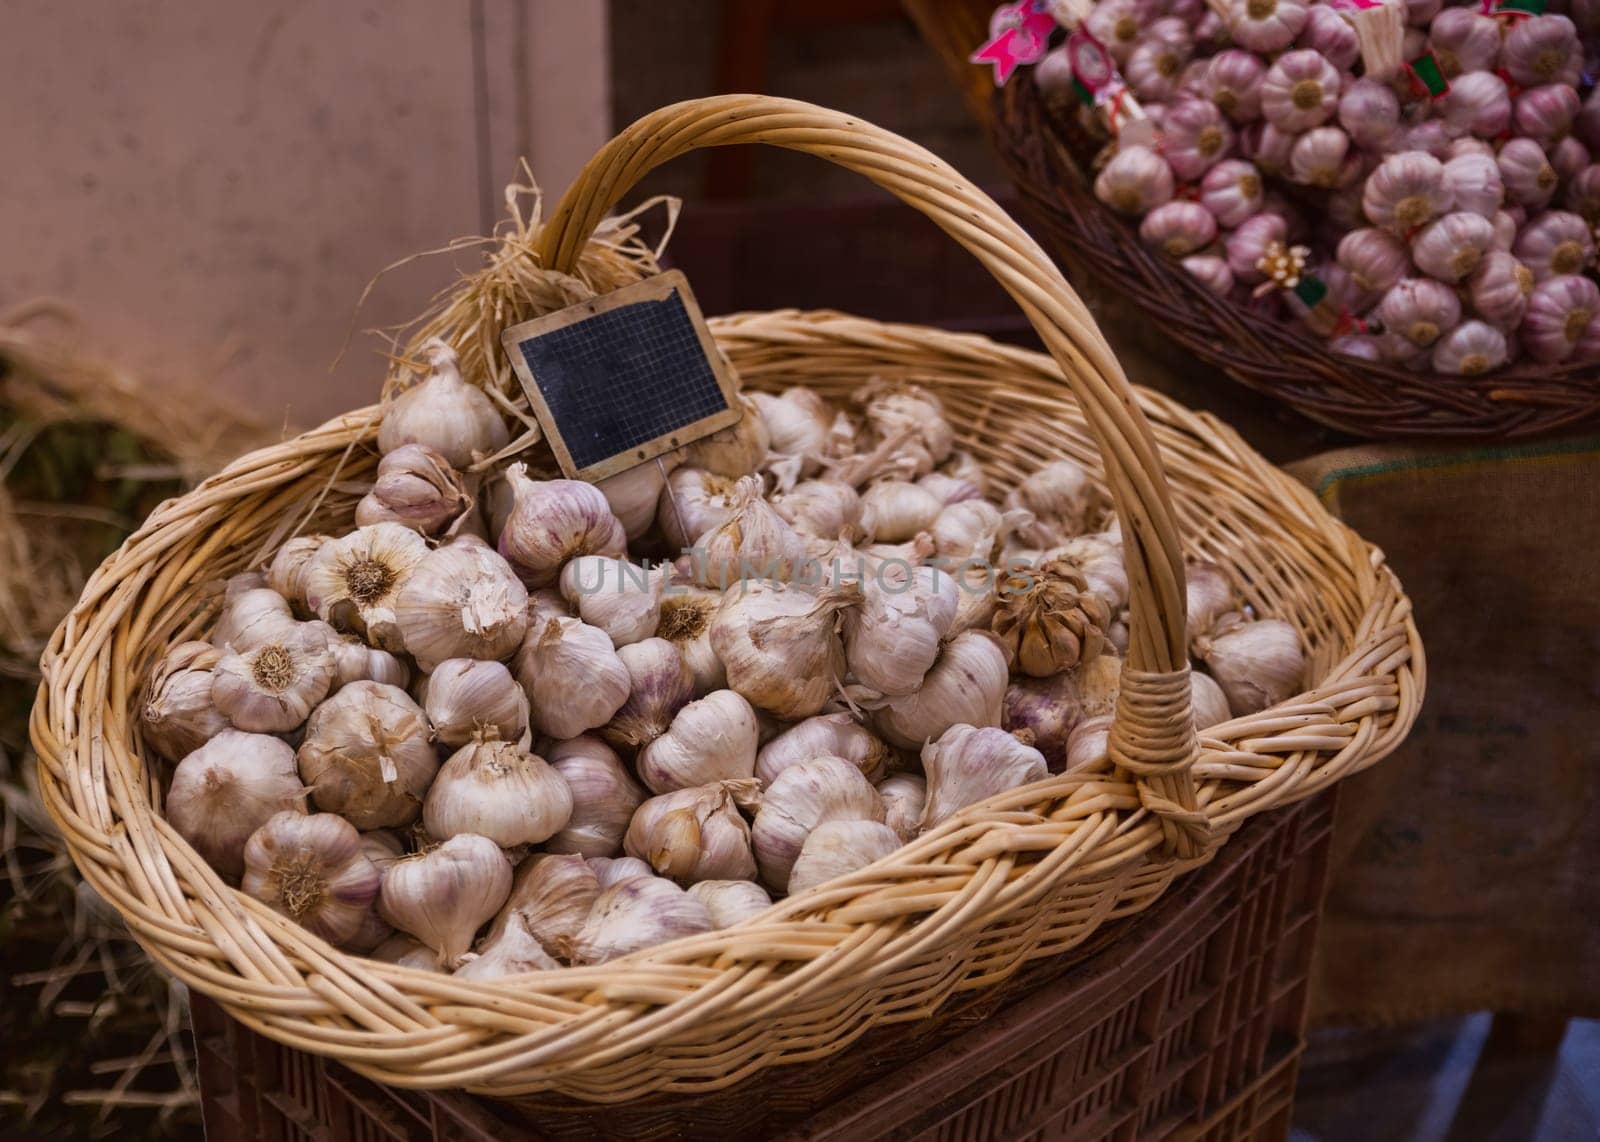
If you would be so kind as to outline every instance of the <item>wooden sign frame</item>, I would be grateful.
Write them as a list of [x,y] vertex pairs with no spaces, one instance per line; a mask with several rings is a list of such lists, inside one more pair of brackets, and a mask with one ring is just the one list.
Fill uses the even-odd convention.
[[[744,414],[737,378],[715,343],[683,272],[672,270],[501,331],[501,342],[564,475],[570,478],[596,482],[632,468],[741,421]],[[666,301],[676,295],[681,301],[727,407],[636,444],[621,452],[582,467],[578,467],[557,419],[521,346],[526,342],[627,306]]]

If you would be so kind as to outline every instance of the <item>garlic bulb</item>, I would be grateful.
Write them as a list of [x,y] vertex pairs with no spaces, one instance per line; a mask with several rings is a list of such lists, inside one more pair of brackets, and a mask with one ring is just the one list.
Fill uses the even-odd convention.
[[1233,274],[1226,260],[1213,256],[1191,256],[1182,260],[1181,264],[1186,271],[1200,282],[1203,287],[1216,296],[1225,297],[1231,293],[1235,284]]
[[891,828],[902,843],[909,843],[921,830],[921,818],[925,808],[927,790],[925,778],[915,773],[901,773],[889,777],[878,783],[876,787],[884,807],[884,823]]
[[423,798],[438,769],[426,720],[421,710],[404,691],[392,686],[365,681],[352,683],[328,699],[312,713],[297,756],[299,770],[317,808],[342,815],[361,830],[406,825],[418,818]]
[[1368,178],[1363,188],[1363,208],[1368,218],[1377,226],[1403,236],[1450,208],[1450,193],[1444,183],[1444,165],[1432,156],[1419,151],[1388,155]]
[[695,576],[701,586],[725,589],[746,579],[768,579],[786,582],[796,577],[808,560],[805,541],[762,497],[762,484],[759,477],[748,477],[740,480],[731,500],[732,513],[726,522],[695,540]]
[[1502,331],[1512,330],[1520,324],[1526,311],[1527,302],[1535,284],[1533,273],[1508,252],[1494,250],[1483,259],[1470,281],[1468,296],[1473,307],[1484,320]]
[[735,481],[696,467],[682,467],[671,473],[662,492],[657,511],[657,518],[671,551],[691,548],[700,537],[726,523],[734,513]]
[[1581,273],[1594,262],[1595,252],[1594,237],[1587,222],[1577,214],[1552,210],[1540,214],[1522,230],[1513,247],[1515,257],[1532,271],[1537,282],[1555,276]]
[[1571,275],[1549,277],[1535,286],[1529,298],[1525,317],[1520,330],[1523,347],[1533,359],[1548,364],[1570,359],[1600,309],[1600,289],[1588,278]]
[[861,595],[854,588],[827,588],[814,595],[790,586],[752,580],[727,593],[712,620],[710,635],[711,644],[726,670],[729,687],[759,708],[791,721],[818,713],[843,681],[846,666],[839,634],[840,612],[856,604]]
[[475,536],[464,536],[427,554],[416,566],[395,600],[394,613],[406,649],[424,670],[430,670],[451,658],[501,659],[509,657],[521,644],[527,630],[527,591],[504,558]]
[[1186,597],[1186,640],[1190,642],[1211,630],[1221,616],[1236,609],[1233,588],[1222,568],[1211,562],[1196,561],[1186,564],[1185,573]]
[[1307,16],[1307,7],[1294,0],[1235,0],[1228,7],[1228,22],[1233,40],[1242,47],[1257,53],[1276,53],[1288,47],[1303,30]]
[[714,927],[709,911],[703,903],[670,880],[651,876],[626,879],[601,891],[587,922],[572,946],[572,959],[579,964],[599,964],[681,937],[711,931]]
[[1505,192],[1498,165],[1492,155],[1469,153],[1454,157],[1444,164],[1445,179],[1443,184],[1451,196],[1456,210],[1472,212],[1492,220],[1503,204]]
[[1284,131],[1262,119],[1248,125],[1240,134],[1240,150],[1243,157],[1251,161],[1259,170],[1268,174],[1281,174],[1286,170],[1290,154],[1297,135],[1293,132]]
[[754,878],[757,866],[751,851],[750,829],[737,808],[736,799],[756,795],[756,782],[749,780],[718,782],[677,790],[646,800],[635,813],[623,840],[626,853],[647,862],[656,873],[686,885],[699,880],[746,880]]
[[1187,201],[1173,201],[1156,208],[1147,215],[1140,226],[1140,237],[1146,243],[1175,258],[1182,258],[1210,245],[1217,233],[1217,221],[1211,211],[1201,204]]
[[1352,151],[1352,143],[1348,135],[1339,127],[1325,126],[1305,131],[1296,141],[1289,158],[1289,176],[1292,181],[1305,185],[1326,188],[1345,185],[1353,181],[1361,171],[1360,157]]
[[293,749],[274,737],[224,729],[177,764],[165,801],[166,819],[221,876],[236,881],[244,869],[245,842],[272,816],[284,811],[301,812],[306,791],[297,774]]
[[[952,475],[936,470],[919,478],[917,484],[936,495],[947,508],[959,503],[981,500],[985,493],[985,484],[967,477]],[[856,520],[846,519],[835,534],[843,530],[843,526],[849,526],[859,521],[858,515]]]
[[549,839],[546,846],[551,852],[577,854],[586,857],[608,857],[618,852],[629,821],[647,795],[611,748],[596,737],[585,735],[566,741],[556,742],[545,750],[546,759],[568,786],[573,808],[567,825]]
[[720,690],[679,709],[668,730],[644,746],[636,760],[637,773],[647,787],[658,794],[716,782],[750,778],[754,772],[759,728],[750,702],[732,690]]
[[752,842],[762,880],[775,891],[787,891],[791,869],[810,833],[821,823],[832,820],[883,820],[884,808],[876,790],[850,761],[832,757],[816,757],[786,768],[763,793],[751,832]]
[[695,695],[701,696],[727,686],[726,671],[711,644],[710,635],[711,624],[722,598],[721,594],[700,588],[672,586],[665,591],[661,606],[661,620],[657,629],[657,636],[675,644],[693,677]]
[[1278,213],[1264,212],[1249,217],[1225,239],[1224,246],[1228,266],[1237,281],[1246,284],[1255,284],[1266,280],[1260,267],[1268,251],[1275,243],[1282,245],[1287,235],[1287,221]]
[[1429,27],[1429,47],[1444,75],[1451,79],[1464,73],[1493,69],[1502,43],[1499,22],[1468,7],[1451,7],[1439,12]]
[[1073,461],[1059,460],[1048,463],[1026,478],[1005,497],[1006,509],[1023,509],[1033,514],[1034,521],[1017,527],[1016,535],[1023,542],[1040,548],[1060,543],[1087,530],[1091,514],[1100,507],[1099,497],[1087,472]]
[[830,454],[834,439],[832,430],[836,414],[815,391],[796,384],[776,395],[757,392],[747,394],[748,399],[756,408],[767,429],[771,452],[800,459],[802,475],[813,475],[820,469],[822,458]]
[[518,741],[527,731],[530,713],[527,696],[505,665],[500,662],[461,658],[442,661],[429,677],[423,706],[437,743],[451,747],[461,747],[477,736],[488,735],[504,741]]
[[334,677],[330,692],[336,692],[344,686],[357,681],[374,681],[405,688],[410,682],[411,672],[405,661],[390,652],[371,647],[357,636],[338,632],[330,625],[314,619],[313,624],[323,629],[334,664]]
[[892,758],[892,752],[886,744],[847,712],[814,716],[785,729],[760,748],[756,758],[754,773],[764,786],[770,786],[780,774],[793,765],[820,756],[840,757],[855,764],[870,781],[877,781]]
[[604,494],[591,484],[566,479],[531,480],[524,464],[512,464],[505,473],[514,497],[513,507],[499,538],[498,549],[529,588],[552,586],[567,561],[584,554],[624,556],[627,540],[622,523],[613,515]]
[[942,640],[949,631],[959,607],[959,589],[954,578],[933,567],[908,567],[898,576],[881,572],[864,578],[862,604],[846,612],[844,628],[845,658],[850,672],[859,682],[883,695],[900,696],[915,692],[938,655]]
[[789,893],[795,894],[856,871],[895,852],[903,842],[894,830],[879,821],[835,820],[821,823],[810,833],[794,863],[789,880]]
[[1513,116],[1517,130],[1521,135],[1534,139],[1549,148],[1568,136],[1580,107],[1580,99],[1574,87],[1558,84],[1551,84],[1525,90],[1517,96],[1513,108]]
[[342,948],[355,954],[366,956],[393,937],[396,933],[373,909],[369,909],[362,917],[362,923],[356,934],[343,942]]
[[462,468],[501,449],[509,442],[509,433],[501,416],[483,390],[462,381],[456,353],[443,341],[435,337],[424,344],[422,353],[431,370],[428,378],[399,394],[386,406],[378,435],[378,448],[385,456],[408,444],[423,444],[435,450],[453,467]]
[[629,698],[600,732],[607,741],[620,748],[636,749],[654,741],[667,731],[677,713],[694,698],[694,678],[676,645],[661,638],[652,638],[618,648],[617,654],[629,672],[631,684]]
[[923,747],[921,755],[927,782],[927,799],[921,824],[924,829],[934,827],[959,811],[989,797],[1044,778],[1049,771],[1042,753],[1004,729],[957,724]]
[[1080,659],[1096,657],[1104,646],[1104,630],[1111,622],[1106,602],[1089,590],[1086,580],[1070,559],[1058,559],[1040,566],[1012,566],[997,587],[998,607],[991,624],[1010,663],[1026,675],[1043,678],[1073,667]]
[[605,556],[586,555],[574,558],[562,569],[559,582],[562,596],[574,607],[583,621],[606,632],[618,648],[653,637],[659,624],[661,598],[668,576],[665,568],[652,568]]
[[1199,92],[1235,123],[1245,124],[1258,119],[1260,110],[1260,87],[1267,66],[1253,53],[1231,48],[1219,52],[1207,61]]
[[1512,103],[1504,80],[1492,72],[1478,71],[1459,76],[1452,82],[1449,90],[1437,100],[1436,105],[1443,122],[1458,132],[1468,132],[1482,139],[1494,139],[1508,132],[1512,117]]
[[1403,280],[1385,294],[1375,312],[1387,331],[1398,335],[1418,348],[1427,348],[1443,333],[1455,327],[1460,321],[1460,304],[1454,291],[1441,283],[1429,279],[1414,278]]
[[1594,225],[1600,226],[1600,161],[1590,165],[1575,174],[1568,183],[1563,201],[1566,208]]
[[655,522],[658,503],[664,490],[671,467],[678,462],[678,456],[661,457],[597,482],[595,486],[605,498],[613,514],[622,525],[626,540],[631,543],[643,537]]
[[361,849],[381,870],[389,863],[406,855],[405,847],[400,837],[394,830],[379,829],[361,832]]
[[1553,196],[1559,185],[1559,178],[1542,147],[1532,139],[1514,138],[1503,144],[1497,154],[1497,162],[1506,192],[1512,202],[1530,209],[1542,209]]
[[759,411],[747,394],[740,397],[744,415],[738,423],[689,444],[685,450],[685,462],[690,466],[733,479],[740,478],[756,471],[767,458],[770,444],[769,431]]
[[1290,624],[1277,620],[1264,619],[1224,627],[1195,641],[1194,650],[1226,695],[1230,709],[1237,717],[1251,714],[1283,701],[1299,691],[1304,677],[1306,662],[1298,633]]
[[565,781],[544,760],[512,742],[489,739],[467,743],[444,763],[427,794],[422,817],[429,835],[442,840],[465,832],[485,836],[503,848],[543,842],[566,826],[572,814],[573,801]]
[[409,935],[397,934],[384,941],[370,953],[368,958],[416,970],[439,971],[437,957],[433,950]]
[[439,452],[422,444],[407,444],[389,453],[379,463],[373,489],[356,506],[355,521],[359,527],[387,521],[397,523],[429,536],[440,535],[475,506],[462,477]]
[[1084,716],[1084,703],[1079,684],[1081,671],[1073,670],[1042,678],[1018,677],[1012,680],[1005,697],[1002,727],[1038,749],[1051,771],[1059,771],[1064,767],[1071,733]]
[[142,695],[140,718],[143,740],[167,760],[180,760],[231,726],[227,718],[212,704],[212,672],[224,654],[208,643],[190,640],[173,646],[154,667]]
[[1200,204],[1214,216],[1218,224],[1230,228],[1236,227],[1260,210],[1263,202],[1263,187],[1260,173],[1252,163],[1236,159],[1228,159],[1218,163],[1205,173],[1200,186]]
[[946,643],[918,692],[901,698],[893,698],[873,716],[876,728],[890,744],[911,750],[941,735],[951,726],[960,723],[998,727],[1009,677],[1005,654],[989,634],[966,630]]
[[1086,31],[1107,49],[1117,63],[1124,64],[1139,41],[1146,9],[1134,0],[1102,0],[1089,8],[1081,23]]
[[1099,715],[1082,719],[1069,735],[1064,772],[1069,773],[1080,772],[1105,761],[1108,755],[1108,744],[1112,718],[1108,715]]
[[278,635],[285,627],[293,625],[293,615],[289,601],[270,588],[247,589],[228,598],[211,634],[211,644],[223,649],[244,652]]
[[494,935],[486,937],[473,952],[465,954],[460,965],[452,974],[458,979],[495,979],[538,971],[558,969],[561,965],[547,953],[534,936],[519,919],[513,919]]
[[1333,115],[1338,103],[1340,80],[1339,71],[1315,50],[1297,50],[1284,53],[1274,61],[1263,79],[1260,92],[1262,112],[1268,122],[1284,131],[1301,132],[1320,125]]
[[1172,199],[1175,179],[1173,170],[1164,158],[1148,147],[1135,146],[1120,149],[1099,173],[1094,184],[1095,196],[1119,212],[1136,216],[1143,215]]
[[860,498],[860,519],[863,528],[874,541],[892,543],[905,541],[932,527],[944,507],[943,502],[932,492],[916,484],[894,479],[872,484]]
[[334,677],[334,663],[325,629],[315,624],[284,621],[273,638],[261,640],[251,651],[224,655],[212,669],[211,699],[217,710],[239,729],[267,733],[286,732],[297,728],[329,693]]
[[458,966],[472,945],[477,930],[498,913],[507,900],[512,886],[512,865],[491,839],[463,832],[431,849],[396,862],[384,873],[379,901],[379,914],[395,928],[409,933],[435,951],[439,966],[451,971]]
[[1129,585],[1118,532],[1109,531],[1078,536],[1049,551],[1046,562],[1063,560],[1071,564],[1085,580],[1088,590],[1103,600],[1110,611],[1115,612],[1126,606],[1129,599]]
[[525,859],[515,870],[508,899],[490,929],[485,943],[496,943],[509,929],[518,929],[528,934],[547,955],[568,958],[601,890],[595,871],[581,855],[535,854]]
[[1185,98],[1169,105],[1162,124],[1163,154],[1176,177],[1185,182],[1194,182],[1231,151],[1233,143],[1233,131],[1227,120],[1213,102],[1197,98]]
[[1337,263],[1346,270],[1355,284],[1365,290],[1383,291],[1393,287],[1405,274],[1410,266],[1409,251],[1405,244],[1385,231],[1369,228],[1350,231],[1341,238],[1336,253]]
[[1572,21],[1563,15],[1547,14],[1515,20],[1505,32],[1499,62],[1512,79],[1525,88],[1545,83],[1577,87],[1581,81],[1584,59],[1583,49]]
[[1495,238],[1492,223],[1480,214],[1461,211],[1444,215],[1422,228],[1412,240],[1411,253],[1418,268],[1441,281],[1456,284],[1472,273],[1484,255],[1491,250]]
[[636,858],[624,856],[612,858],[588,858],[587,862],[596,875],[598,885],[602,891],[630,879],[642,878],[653,879],[654,875],[648,864]]
[[1398,98],[1389,86],[1369,78],[1360,78],[1343,86],[1338,106],[1338,122],[1354,142],[1361,147],[1376,150],[1382,148],[1397,135],[1401,117]]
[[1171,100],[1176,93],[1180,75],[1192,54],[1193,44],[1188,31],[1181,20],[1164,19],[1155,22],[1133,47],[1123,68],[1127,82],[1141,99],[1156,103]]
[[313,560],[323,544],[329,540],[327,535],[300,536],[287,540],[276,552],[267,570],[267,585],[289,602],[300,617],[310,617],[316,612],[307,602],[305,579]]
[[[861,503],[859,494],[851,485],[836,480],[820,479],[801,482],[789,491],[773,497],[771,507],[801,535],[817,537],[835,537],[847,527],[856,527],[861,521]],[[924,480],[946,478],[931,473]]]
[[1232,716],[1226,696],[1217,682],[1207,674],[1196,671],[1191,673],[1191,704],[1195,727],[1202,731],[1229,721]]
[[893,455],[906,461],[903,474],[907,478],[920,477],[948,459],[954,447],[954,432],[944,414],[943,405],[936,395],[916,385],[873,382],[856,393],[856,400],[862,404],[863,415],[877,440],[883,443],[900,439],[901,443],[891,450]]
[[1296,42],[1299,47],[1317,52],[1341,73],[1349,73],[1360,56],[1360,44],[1355,29],[1333,7],[1323,4],[1314,4],[1307,11],[1306,22]]
[[1591,165],[1591,154],[1588,148],[1574,138],[1569,136],[1554,143],[1549,149],[1549,159],[1569,197],[1572,193],[1571,183]]
[[516,660],[515,675],[529,696],[533,726],[541,733],[559,739],[572,738],[608,723],[628,699],[632,678],[605,632],[573,618],[552,618],[539,630],[530,630]]
[[1500,366],[1507,360],[1508,345],[1505,335],[1493,326],[1481,321],[1469,320],[1442,336],[1433,348],[1431,359],[1433,369],[1441,373],[1470,376],[1480,375]]
[[426,541],[417,532],[396,523],[381,523],[359,528],[345,536],[327,540],[318,551],[304,577],[308,605],[321,618],[341,630],[355,631],[383,650],[399,652],[405,645],[394,611],[401,591],[429,551]]
[[359,936],[379,892],[380,872],[361,850],[359,832],[346,821],[329,813],[307,815],[297,811],[284,811],[271,816],[249,838],[243,849],[242,890],[332,944],[341,945]]
[[763,912],[771,905],[771,898],[761,886],[751,881],[739,880],[701,880],[689,887],[688,894],[702,903],[708,911],[714,929],[721,930],[734,926]]

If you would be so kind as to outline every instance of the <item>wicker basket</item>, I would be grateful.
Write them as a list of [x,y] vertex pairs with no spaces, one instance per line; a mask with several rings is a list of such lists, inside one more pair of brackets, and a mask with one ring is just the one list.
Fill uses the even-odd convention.
[[[1132,595],[1129,650],[1108,761],[1091,772],[1052,778],[973,806],[868,869],[785,900],[745,925],[664,945],[608,964],[477,983],[345,955],[219,879],[161,817],[159,775],[146,761],[131,715],[139,681],[170,640],[206,621],[205,581],[235,571],[287,526],[282,509],[312,489],[329,489],[309,527],[348,526],[355,498],[341,489],[372,471],[379,408],[364,409],[243,459],[158,512],[98,571],[51,643],[33,723],[43,794],[87,880],[114,905],[155,959],[251,1029],[289,1047],[335,1057],[366,1077],[403,1087],[463,1087],[502,1098],[543,1091],[594,1102],[623,1102],[658,1090],[703,1091],[733,1084],[772,1064],[829,1056],[876,1025],[924,1018],[953,993],[998,984],[1027,961],[1078,946],[1106,919],[1147,907],[1178,873],[1200,866],[1250,814],[1312,794],[1392,751],[1415,719],[1423,688],[1422,652],[1407,600],[1379,554],[1217,422],[1130,387],[1078,299],[1036,245],[977,189],[926,151],[850,117],[798,102],[733,95],[668,107],[627,128],[588,165],[542,232],[540,265],[565,275],[603,214],[652,167],[700,146],[763,142],[824,156],[891,189],[973,251],[1018,301],[1058,361],[977,338],[822,314],[779,312],[716,321],[715,336],[748,385],[769,388],[802,381],[838,398],[872,377],[913,379],[940,392],[965,442],[1004,484],[1055,456],[1084,462],[1110,492],[1121,520]],[[1302,631],[1314,685],[1278,707],[1195,734],[1189,709],[1183,598],[1184,553],[1230,564],[1248,601]]]

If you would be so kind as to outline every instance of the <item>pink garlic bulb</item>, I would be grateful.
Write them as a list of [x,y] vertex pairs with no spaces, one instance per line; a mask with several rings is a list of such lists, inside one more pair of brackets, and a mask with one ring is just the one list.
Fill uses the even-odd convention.
[[1444,182],[1444,165],[1437,159],[1420,151],[1389,155],[1366,180],[1363,195],[1363,205],[1366,215],[1375,225],[1402,235],[1416,229],[1451,207],[1450,193]]
[[1461,136],[1451,140],[1447,154],[1441,160],[1447,162],[1451,159],[1467,155],[1483,155],[1492,159],[1496,152],[1496,148],[1487,141],[1471,136]]
[[1228,26],[1216,11],[1208,9],[1193,26],[1193,36],[1197,44],[1216,46],[1224,44],[1228,41]]
[[1469,211],[1491,219],[1504,203],[1505,192],[1498,165],[1492,155],[1469,153],[1452,158],[1444,164],[1444,184],[1452,199],[1454,209]]
[[1091,6],[1083,22],[1084,28],[1107,49],[1118,64],[1125,64],[1140,39],[1140,32],[1150,18],[1146,6],[1131,0],[1101,0]]
[[1591,90],[1575,120],[1574,133],[1593,152],[1600,152],[1600,85]]
[[1543,84],[1564,84],[1575,88],[1579,84],[1583,66],[1583,50],[1572,21],[1562,15],[1538,15],[1513,21],[1503,40],[1499,65],[1522,87],[1532,87]]
[[1327,289],[1329,298],[1339,307],[1353,314],[1361,314],[1372,308],[1381,297],[1381,292],[1364,288],[1357,283],[1349,272],[1336,262],[1328,262],[1316,268],[1315,273]]
[[1406,12],[1406,22],[1414,28],[1427,28],[1435,17],[1439,13],[1442,6],[1442,0],[1404,0],[1404,5]]
[[1579,215],[1593,226],[1600,227],[1600,164],[1592,164],[1576,174],[1569,180],[1562,202],[1568,210]]
[[1354,27],[1329,5],[1318,3],[1308,9],[1305,25],[1296,41],[1296,46],[1318,52],[1342,73],[1350,72],[1360,57],[1360,45]]
[[1311,129],[1300,136],[1291,151],[1289,163],[1290,178],[1295,182],[1316,187],[1330,188],[1352,182],[1361,175],[1360,156],[1353,153],[1350,137],[1338,127],[1327,126]]
[[1226,260],[1237,282],[1254,285],[1265,280],[1265,275],[1257,266],[1271,243],[1286,243],[1288,236],[1288,223],[1280,213],[1262,212],[1249,218],[1224,239]]
[[1443,162],[1451,156],[1454,140],[1452,128],[1442,120],[1431,119],[1403,128],[1399,133],[1399,138],[1387,149],[1391,151],[1418,151],[1429,154]]
[[1411,247],[1412,257],[1419,269],[1438,280],[1454,284],[1468,276],[1492,248],[1494,239],[1494,228],[1489,220],[1476,213],[1458,211],[1441,217],[1421,229],[1413,239]]
[[1376,228],[1365,228],[1348,232],[1340,239],[1336,252],[1337,262],[1350,274],[1353,281],[1362,289],[1379,292],[1386,291],[1399,282],[1410,269],[1410,249],[1395,236]]
[[1445,76],[1452,79],[1465,73],[1494,70],[1501,47],[1501,32],[1498,20],[1480,14],[1474,7],[1450,7],[1438,13],[1429,29],[1429,47]]
[[1266,72],[1266,65],[1255,54],[1231,48],[1220,52],[1206,63],[1205,94],[1224,114],[1236,123],[1248,123],[1259,117],[1261,84]]
[[1541,146],[1531,139],[1516,138],[1505,142],[1497,155],[1502,181],[1509,197],[1513,202],[1532,209],[1542,208],[1551,200],[1559,184],[1559,178]]
[[1569,136],[1554,144],[1548,151],[1548,158],[1562,185],[1570,184],[1580,173],[1591,165],[1592,158],[1589,149],[1573,137]]
[[1184,269],[1213,294],[1220,297],[1226,297],[1234,288],[1234,276],[1225,259],[1212,255],[1195,255],[1183,259],[1181,263]]
[[1398,132],[1400,120],[1400,106],[1395,92],[1388,86],[1370,79],[1360,78],[1345,86],[1337,107],[1339,123],[1359,146],[1376,149],[1381,147]]
[[1160,205],[1145,216],[1140,227],[1141,240],[1172,257],[1182,258],[1208,246],[1217,237],[1217,220],[1207,208],[1197,202],[1177,200]]
[[1277,174],[1285,172],[1296,137],[1294,133],[1283,131],[1268,122],[1258,120],[1245,129],[1240,140],[1242,154],[1264,172],[1270,174]]
[[1180,75],[1176,90],[1176,98],[1181,99],[1185,98],[1206,99],[1210,98],[1207,78],[1211,61],[1207,59],[1192,59],[1184,68]]
[[1507,340],[1503,332],[1482,321],[1469,320],[1441,336],[1433,348],[1431,363],[1436,372],[1454,375],[1475,376],[1484,374],[1504,364],[1508,353]]
[[1187,29],[1178,19],[1163,19],[1150,26],[1129,55],[1124,68],[1124,77],[1137,95],[1143,100],[1163,102],[1174,98],[1183,68],[1192,56],[1193,45]]
[[1386,292],[1377,307],[1376,313],[1386,332],[1396,334],[1420,348],[1428,348],[1440,335],[1458,325],[1461,316],[1460,304],[1454,291],[1441,282],[1424,278],[1410,278],[1403,280]]
[[1573,87],[1557,84],[1551,84],[1528,89],[1519,94],[1514,105],[1514,120],[1518,133],[1548,145],[1565,138],[1570,132],[1580,106],[1579,97]]
[[1172,199],[1174,187],[1173,171],[1165,159],[1148,147],[1137,146],[1120,150],[1102,169],[1095,182],[1095,195],[1114,209],[1127,214],[1142,215]]
[[1232,39],[1241,47],[1251,51],[1267,54],[1276,53],[1288,47],[1301,32],[1307,19],[1307,7],[1296,0],[1234,0],[1230,21]]
[[1574,274],[1549,278],[1537,284],[1529,297],[1527,311],[1519,331],[1523,346],[1531,357],[1543,363],[1556,363],[1570,358],[1600,310],[1600,289],[1589,279]]
[[1491,71],[1477,71],[1463,74],[1452,81],[1449,91],[1433,103],[1443,122],[1455,129],[1487,139],[1497,138],[1508,131],[1512,118],[1512,105],[1505,81]]
[[1470,280],[1467,297],[1472,307],[1482,319],[1504,331],[1512,330],[1520,324],[1526,311],[1527,302],[1535,284],[1532,272],[1509,253],[1497,250],[1485,255]]
[[1078,99],[1074,82],[1075,74],[1066,45],[1062,44],[1045,55],[1033,69],[1032,78],[1039,90],[1052,99]]
[[1595,253],[1594,239],[1589,224],[1579,215],[1564,211],[1546,211],[1533,219],[1520,233],[1513,248],[1515,257],[1530,269],[1538,282],[1556,276],[1582,273],[1593,261]]
[[1521,227],[1521,223],[1525,218],[1525,212],[1518,206],[1510,209],[1497,211],[1491,220],[1495,233],[1494,249],[1510,252]]
[[1261,86],[1262,113],[1269,122],[1285,131],[1298,132],[1320,125],[1332,115],[1337,107],[1341,82],[1339,72],[1316,51],[1298,50],[1281,55],[1267,71]]
[[1205,173],[1200,185],[1200,201],[1214,216],[1222,227],[1233,229],[1261,210],[1263,202],[1263,184],[1260,174],[1254,165],[1244,160],[1229,159],[1218,163]]
[[1187,99],[1170,106],[1162,126],[1163,153],[1176,176],[1186,182],[1197,180],[1212,166],[1223,158],[1232,146],[1233,132],[1221,113],[1213,103],[1198,99]]
[[1374,363],[1382,360],[1383,356],[1377,339],[1367,335],[1351,334],[1338,337],[1329,343],[1329,349],[1338,354]]

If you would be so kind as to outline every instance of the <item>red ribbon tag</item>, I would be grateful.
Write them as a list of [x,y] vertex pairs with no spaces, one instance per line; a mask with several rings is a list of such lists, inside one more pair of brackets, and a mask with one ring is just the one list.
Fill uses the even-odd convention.
[[1003,86],[1019,66],[1036,62],[1046,54],[1050,35],[1058,25],[1049,13],[1047,0],[1017,0],[996,9],[990,21],[991,39],[969,57],[969,62],[993,65],[995,86]]

